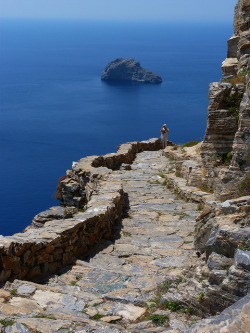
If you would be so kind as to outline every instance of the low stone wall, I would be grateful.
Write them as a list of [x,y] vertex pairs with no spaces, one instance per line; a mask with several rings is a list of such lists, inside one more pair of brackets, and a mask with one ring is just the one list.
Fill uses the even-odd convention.
[[[132,163],[137,153],[147,150],[150,151],[162,149],[161,139],[151,139],[147,141],[126,143],[119,146],[117,153],[113,153],[102,156],[93,156],[84,158],[74,164],[72,170],[67,172],[67,178],[60,182],[60,190],[61,188],[60,198],[63,204],[67,206],[74,206],[78,208],[83,208],[97,187],[100,180],[104,175],[109,173],[125,164],[126,165]],[[173,144],[170,141],[169,144]]]
[[[25,232],[0,238],[0,283],[8,280],[21,279],[36,281],[56,272],[63,267],[72,263],[78,258],[85,254],[103,238],[109,240],[112,236],[112,228],[115,222],[120,219],[123,213],[123,191],[121,181],[107,179],[109,174],[123,163],[131,163],[138,152],[146,150],[157,150],[161,148],[161,139],[152,139],[148,141],[128,143],[120,146],[117,153],[103,156],[95,156],[87,157],[74,164],[73,169],[67,172],[67,176],[61,183],[62,198],[65,205],[63,214],[50,214],[51,209],[44,214],[40,213],[32,227],[26,228]],[[68,206],[78,206],[82,200],[86,211],[75,214],[75,210]]]
[[121,184],[117,181],[112,183],[103,181],[99,187],[99,194],[93,195],[88,204],[88,208],[84,213],[79,213],[73,218],[46,222],[42,228],[34,228],[18,234],[0,239],[0,282],[16,279],[37,280],[43,277],[56,272],[61,268],[74,262],[78,258],[88,251],[93,245],[98,243],[102,238],[109,239],[112,235],[112,225],[122,216],[123,210],[123,192]]

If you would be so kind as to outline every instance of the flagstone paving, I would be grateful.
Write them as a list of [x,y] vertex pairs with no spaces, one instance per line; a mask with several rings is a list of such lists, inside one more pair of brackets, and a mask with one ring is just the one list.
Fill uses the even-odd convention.
[[[152,300],[156,298],[155,289],[165,281],[179,275],[183,269],[190,267],[197,260],[193,245],[193,239],[195,220],[199,213],[196,204],[179,199],[166,187],[164,175],[171,169],[171,163],[160,151],[139,153],[131,166],[131,170],[114,171],[108,178],[121,178],[125,195],[126,207],[123,219],[116,226],[114,233],[114,241],[104,240],[86,258],[79,260],[71,267],[50,278],[45,284],[38,284],[22,281],[16,281],[8,287],[5,295],[0,295],[0,328],[5,332],[104,332],[110,333],[127,332],[180,332],[187,327],[194,318],[187,314],[157,307]],[[7,320],[15,320],[7,326]],[[163,321],[159,327],[159,318]]]

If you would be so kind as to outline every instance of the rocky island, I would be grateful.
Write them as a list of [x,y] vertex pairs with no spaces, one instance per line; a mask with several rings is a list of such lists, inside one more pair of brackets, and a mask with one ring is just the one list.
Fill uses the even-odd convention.
[[101,76],[101,80],[108,81],[129,81],[134,82],[157,83],[162,83],[162,78],[158,75],[152,72],[147,70],[140,66],[140,63],[131,58],[123,59],[124,58],[119,58],[107,64]]
[[203,142],[179,146],[169,142],[163,152],[160,139],[121,144],[116,153],[82,158],[59,181],[56,195],[64,207],[54,207],[37,215],[30,226],[22,233],[0,238],[0,331],[6,333],[22,332],[63,333],[126,333],[151,332],[194,333],[249,332],[250,322],[250,226],[249,222],[250,202],[250,162],[249,158],[250,136],[249,130],[250,108],[250,67],[249,0],[239,0],[235,8],[234,36],[228,41],[228,56],[222,67],[223,75],[221,81],[210,84],[207,128]]

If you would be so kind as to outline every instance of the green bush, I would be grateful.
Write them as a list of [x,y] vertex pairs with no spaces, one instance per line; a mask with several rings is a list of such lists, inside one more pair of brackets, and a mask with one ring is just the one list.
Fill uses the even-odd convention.
[[149,318],[153,323],[156,326],[164,326],[167,321],[169,321],[169,317],[166,315],[152,314]]
[[239,185],[238,194],[238,196],[245,196],[250,195],[250,175],[246,175],[248,176],[245,176]]
[[180,305],[176,302],[172,301],[168,301],[165,303],[165,307],[170,310],[173,311],[178,311],[180,309]]
[[191,141],[186,143],[182,145],[181,144],[181,148],[192,147],[198,144],[200,142],[193,140],[195,141]]

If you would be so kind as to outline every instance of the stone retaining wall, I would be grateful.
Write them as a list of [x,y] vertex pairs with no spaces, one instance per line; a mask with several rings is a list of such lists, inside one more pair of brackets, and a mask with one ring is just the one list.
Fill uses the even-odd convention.
[[[72,170],[67,172],[67,178],[61,182],[62,194],[62,199],[65,205],[65,216],[58,215],[57,219],[43,218],[41,223],[29,227],[22,233],[18,233],[12,236],[0,237],[0,282],[16,279],[37,280],[54,273],[63,267],[72,263],[78,258],[85,254],[103,238],[109,240],[112,236],[112,228],[115,222],[121,218],[124,205],[122,184],[119,180],[107,181],[107,175],[111,173],[112,169],[116,169],[123,163],[131,163],[138,152],[146,150],[157,150],[161,148],[161,139],[152,139],[148,141],[128,143],[120,146],[117,153],[100,156],[87,157],[74,164]],[[80,201],[84,202],[85,212],[80,211],[71,218],[67,218],[68,205],[79,207]],[[40,217],[44,216],[40,212]]]
[[[72,170],[67,171],[67,178],[60,182],[60,190],[61,188],[60,198],[63,204],[67,206],[74,206],[78,208],[83,208],[86,203],[90,198],[92,194],[98,186],[98,182],[105,174],[109,173],[125,164],[126,165],[132,163],[137,153],[147,150],[150,151],[162,149],[161,139],[151,139],[147,141],[126,143],[119,146],[117,153],[113,153],[102,156],[92,156],[84,158],[74,164]],[[170,141],[168,145],[174,145]]]

